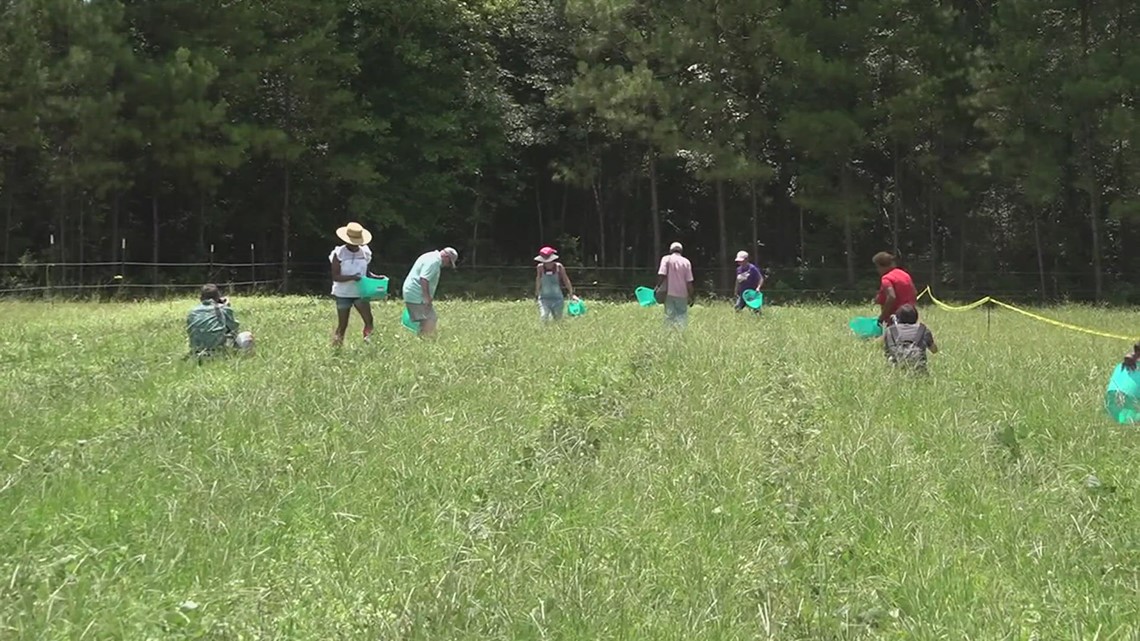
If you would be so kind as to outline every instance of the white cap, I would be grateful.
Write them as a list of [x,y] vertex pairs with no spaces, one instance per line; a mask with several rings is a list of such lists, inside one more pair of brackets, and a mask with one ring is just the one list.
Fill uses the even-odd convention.
[[673,242],[670,246],[670,252],[681,252],[683,249],[681,242]]
[[735,261],[738,262],[749,261],[749,256],[748,252],[742,250],[737,253]]
[[442,253],[447,254],[451,259],[453,268],[457,266],[458,257],[459,257],[457,250],[452,247],[446,247],[442,250]]

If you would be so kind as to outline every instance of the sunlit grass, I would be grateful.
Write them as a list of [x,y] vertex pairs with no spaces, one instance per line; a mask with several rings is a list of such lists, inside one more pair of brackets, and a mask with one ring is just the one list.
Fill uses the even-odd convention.
[[[201,364],[183,360],[186,301],[132,305],[3,303],[5,331],[0,339],[0,638],[577,639],[1134,638],[1140,629],[1140,519],[1136,509],[1137,431],[1110,423],[1100,407],[1108,374],[1129,345],[1052,328],[1006,311],[953,313],[922,310],[942,349],[925,381],[888,371],[878,347],[851,337],[845,322],[870,310],[821,306],[769,308],[759,320],[723,305],[698,306],[682,336],[663,331],[661,309],[591,302],[587,316],[542,328],[532,303],[442,303],[438,341],[422,341],[400,326],[398,303],[374,305],[379,329],[365,345],[356,316],[342,351],[328,347],[336,317],[330,301],[292,298],[235,300],[239,320],[258,337],[255,356]],[[1073,307],[1047,311],[1056,319],[1132,336],[1135,314]]]

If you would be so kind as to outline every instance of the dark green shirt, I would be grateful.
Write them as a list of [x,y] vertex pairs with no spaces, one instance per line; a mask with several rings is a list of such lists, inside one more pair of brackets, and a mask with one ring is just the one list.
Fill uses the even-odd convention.
[[232,309],[228,304],[223,305],[210,301],[204,301],[191,309],[186,320],[187,331],[191,352],[198,352],[212,350],[224,345],[227,337],[235,335],[238,330],[239,324],[236,320]]

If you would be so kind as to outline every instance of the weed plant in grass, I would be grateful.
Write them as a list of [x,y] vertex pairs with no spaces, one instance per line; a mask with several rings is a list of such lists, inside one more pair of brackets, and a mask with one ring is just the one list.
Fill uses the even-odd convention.
[[[357,318],[341,351],[327,345],[336,316],[328,301],[291,298],[235,300],[240,321],[259,338],[255,356],[202,364],[186,361],[182,319],[189,302],[114,305],[9,303],[0,306],[6,329],[0,339],[0,639],[878,639],[1126,639],[1140,636],[1140,519],[1136,511],[1137,431],[1109,423],[1101,407],[1105,381],[1127,345],[1052,328],[1008,312],[959,314],[923,309],[941,347],[925,380],[888,371],[878,345],[855,340],[845,323],[865,310],[824,306],[768,308],[762,318],[732,312],[728,304],[694,307],[689,329],[681,336],[663,331],[661,308],[592,303],[589,315],[542,328],[530,303],[442,303],[439,340],[421,341],[400,326],[398,303],[375,304],[378,327],[370,345],[361,341]],[[1048,312],[1061,320],[1134,335],[1134,313],[1067,308]]]

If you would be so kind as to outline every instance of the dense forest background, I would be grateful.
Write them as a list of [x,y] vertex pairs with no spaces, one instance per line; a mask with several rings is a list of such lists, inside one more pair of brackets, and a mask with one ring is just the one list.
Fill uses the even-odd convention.
[[323,282],[336,227],[355,219],[372,229],[379,268],[401,278],[416,254],[447,244],[459,247],[469,272],[525,292],[532,256],[541,244],[556,245],[587,287],[644,279],[672,240],[682,240],[706,290],[725,292],[735,250],[755,251],[777,289],[828,293],[856,291],[874,277],[869,256],[882,249],[897,251],[919,280],[942,292],[1020,293],[1028,297],[1131,301],[1140,297],[1140,128],[1135,105],[1140,78],[1140,7],[1132,0],[139,0],[0,0],[0,215],[5,218],[2,257],[9,285],[54,262],[57,283],[106,279],[98,264],[155,262],[130,277],[153,282],[183,277],[168,263],[262,262],[260,276],[289,291]]

